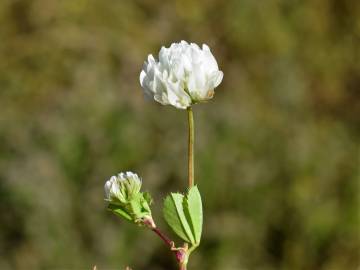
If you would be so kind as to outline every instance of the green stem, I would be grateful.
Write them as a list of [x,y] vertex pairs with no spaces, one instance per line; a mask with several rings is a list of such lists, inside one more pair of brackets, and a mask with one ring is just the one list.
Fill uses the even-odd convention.
[[[194,125],[193,112],[191,106],[187,108],[188,116],[188,127],[189,125],[188,134],[188,185],[189,189],[194,186]],[[189,256],[189,254],[186,247],[186,258],[184,261],[183,259],[179,261],[179,270],[187,270],[188,254]],[[185,244],[186,246],[187,248],[187,244]]]
[[194,125],[193,112],[191,106],[187,108],[188,116],[189,133],[188,134],[188,185],[190,189],[194,184]]

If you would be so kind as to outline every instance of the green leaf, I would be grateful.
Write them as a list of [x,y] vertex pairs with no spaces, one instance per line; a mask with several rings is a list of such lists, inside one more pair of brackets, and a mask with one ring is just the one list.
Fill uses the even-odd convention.
[[135,217],[137,217],[134,219],[136,219],[142,216],[143,211],[142,202],[143,198],[141,194],[139,193],[137,194],[135,194],[129,202],[128,204],[129,206],[129,210],[131,210],[131,214]]
[[203,213],[201,196],[197,186],[193,186],[188,192],[185,202],[186,206],[184,208],[188,218],[195,241],[196,244],[199,244],[200,242],[202,232],[203,220]]
[[171,195],[174,201],[177,210],[178,216],[181,222],[181,224],[188,238],[189,240],[190,238],[190,243],[194,243],[195,240],[194,237],[193,233],[192,233],[190,225],[187,218],[186,217],[183,206],[184,206],[184,202],[186,199],[187,198],[183,195],[179,193],[172,193]]
[[153,201],[152,197],[149,192],[143,192],[143,196],[146,201],[147,201],[148,205],[150,205],[154,202]]
[[143,215],[151,216],[151,212],[150,205],[152,203],[152,199],[149,193],[142,193],[141,203],[142,211]]
[[169,225],[177,235],[186,241],[194,245],[198,245],[200,242],[202,232],[203,218],[203,213],[201,196],[197,186],[193,186],[188,192],[185,196],[179,193],[172,193],[165,199],[163,212],[165,219]]
[[168,224],[177,235],[185,241],[190,243],[194,243],[194,237],[192,233],[191,229],[184,212],[183,205],[185,198],[182,194],[178,193],[172,193],[167,196],[164,202],[163,214],[165,219]]
[[108,209],[109,210],[116,214],[117,215],[126,219],[126,220],[131,221],[133,220],[131,216],[126,212],[126,210],[121,207],[121,206],[113,204],[109,204]]

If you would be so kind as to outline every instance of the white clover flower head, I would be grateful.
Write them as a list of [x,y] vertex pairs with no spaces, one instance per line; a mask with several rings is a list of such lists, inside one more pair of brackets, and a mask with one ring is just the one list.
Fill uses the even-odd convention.
[[113,201],[117,201],[122,203],[126,203],[129,200],[136,194],[140,192],[142,182],[136,173],[128,172],[124,173],[120,173],[116,176],[112,176],[105,184],[104,188],[105,194],[105,200],[112,202]]
[[147,61],[144,62],[143,68],[140,74],[140,83],[146,96],[155,100],[164,105],[171,105],[180,109],[185,109],[193,104],[211,99],[214,95],[214,89],[221,83],[223,76],[223,72],[219,70],[216,60],[207,45],[203,44],[201,49],[196,43],[188,43],[184,40],[179,43],[174,43],[168,48],[162,47],[159,53],[159,59],[157,62],[152,55],[149,55]]

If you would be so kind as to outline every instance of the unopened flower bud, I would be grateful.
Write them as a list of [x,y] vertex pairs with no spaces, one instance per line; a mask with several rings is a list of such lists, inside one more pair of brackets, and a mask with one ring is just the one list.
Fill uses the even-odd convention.
[[120,216],[128,220],[140,225],[153,226],[154,224],[151,213],[150,206],[152,200],[150,194],[145,192],[141,192],[142,181],[137,174],[130,172],[121,173],[116,176],[112,176],[105,184],[104,188],[105,192],[105,201],[109,202],[108,209]]

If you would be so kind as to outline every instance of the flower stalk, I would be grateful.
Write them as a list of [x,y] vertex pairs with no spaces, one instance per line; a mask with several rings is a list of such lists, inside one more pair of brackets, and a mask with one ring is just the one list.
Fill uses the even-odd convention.
[[194,123],[192,107],[191,106],[187,108],[188,116],[188,127],[189,125],[188,134],[188,187],[191,188],[194,184]]
[[[194,186],[194,142],[195,138],[194,133],[194,120],[192,108],[190,105],[187,109],[188,115],[188,185],[189,189]],[[185,255],[184,253],[182,257],[186,258],[185,259],[179,260],[179,270],[185,270],[187,269],[187,265],[188,257],[190,253],[186,250]]]

